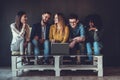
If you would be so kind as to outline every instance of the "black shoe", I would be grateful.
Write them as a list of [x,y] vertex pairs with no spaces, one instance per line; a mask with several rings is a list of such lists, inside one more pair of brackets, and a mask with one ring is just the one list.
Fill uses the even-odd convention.
[[29,63],[25,63],[28,65],[34,65],[34,62],[27,62]]
[[48,60],[43,60],[43,64],[46,65],[50,64],[49,63]]
[[54,58],[49,58],[48,61],[50,65],[54,65]]
[[22,64],[26,64],[27,62],[26,58],[22,58]]
[[41,59],[37,59],[37,63],[38,65],[42,65],[43,63],[43,58],[39,58]]

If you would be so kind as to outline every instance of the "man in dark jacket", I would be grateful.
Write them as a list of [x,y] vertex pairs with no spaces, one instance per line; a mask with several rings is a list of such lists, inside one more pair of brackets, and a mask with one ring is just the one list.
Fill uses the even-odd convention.
[[40,48],[43,48],[44,49],[44,53],[45,59],[46,61],[49,53],[49,34],[50,24],[48,24],[48,22],[51,16],[51,13],[47,12],[45,12],[42,14],[42,18],[40,22],[36,24],[33,24],[31,34],[31,41],[33,45],[34,49],[34,55],[39,55],[40,53]]

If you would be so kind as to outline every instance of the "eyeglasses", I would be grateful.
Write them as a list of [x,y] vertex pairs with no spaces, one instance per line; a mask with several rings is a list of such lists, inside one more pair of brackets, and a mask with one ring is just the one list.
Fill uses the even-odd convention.
[[69,21],[69,23],[71,23],[75,24],[77,22],[75,21]]

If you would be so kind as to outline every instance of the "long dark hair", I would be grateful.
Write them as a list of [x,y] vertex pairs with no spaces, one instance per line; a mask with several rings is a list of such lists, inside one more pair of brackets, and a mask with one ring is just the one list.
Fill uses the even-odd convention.
[[15,18],[15,22],[16,26],[15,27],[20,31],[21,31],[23,24],[21,22],[21,17],[25,14],[27,13],[23,11],[19,11],[16,16]]
[[88,15],[85,19],[85,24],[88,28],[89,24],[89,22],[93,22],[96,27],[96,28],[100,30],[102,27],[103,26],[101,18],[98,14],[90,14],[92,15]]

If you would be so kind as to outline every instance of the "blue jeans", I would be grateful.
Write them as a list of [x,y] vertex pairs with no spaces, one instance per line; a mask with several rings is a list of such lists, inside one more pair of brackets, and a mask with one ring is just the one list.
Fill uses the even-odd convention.
[[[40,44],[37,40],[33,39],[32,42],[34,46],[34,55],[39,55],[40,53],[40,46],[42,46],[42,44]],[[45,40],[43,44],[44,48],[44,54],[46,60],[49,54],[49,41],[47,40]]]
[[[24,38],[20,38],[13,44],[11,44],[11,51],[20,51],[20,55],[23,55],[25,52],[24,42]],[[27,48],[27,54],[30,55],[31,53],[31,45],[30,41],[27,45],[26,50]]]
[[47,40],[45,40],[44,43],[44,52],[45,60],[47,60],[50,50],[50,42]]
[[70,52],[69,53],[73,55],[76,55],[78,49],[79,51],[80,49],[80,53],[81,55],[85,53],[85,49],[82,47],[84,47],[84,43],[79,43],[75,44],[76,45],[72,48],[70,48]]
[[34,55],[39,55],[40,54],[39,43],[37,40],[33,39],[32,41],[34,48],[33,46],[34,50]]
[[11,51],[20,51],[20,55],[23,55],[24,53],[24,38],[18,38],[18,40],[14,43],[11,44]]
[[95,41],[94,43],[93,41],[93,44],[92,43],[88,42],[86,44],[87,52],[90,62],[92,59],[92,44],[94,49],[94,55],[99,55],[100,53],[100,51],[99,42]]
[[31,48],[31,42],[28,42],[27,47],[27,55],[31,55],[31,51],[32,53]]

